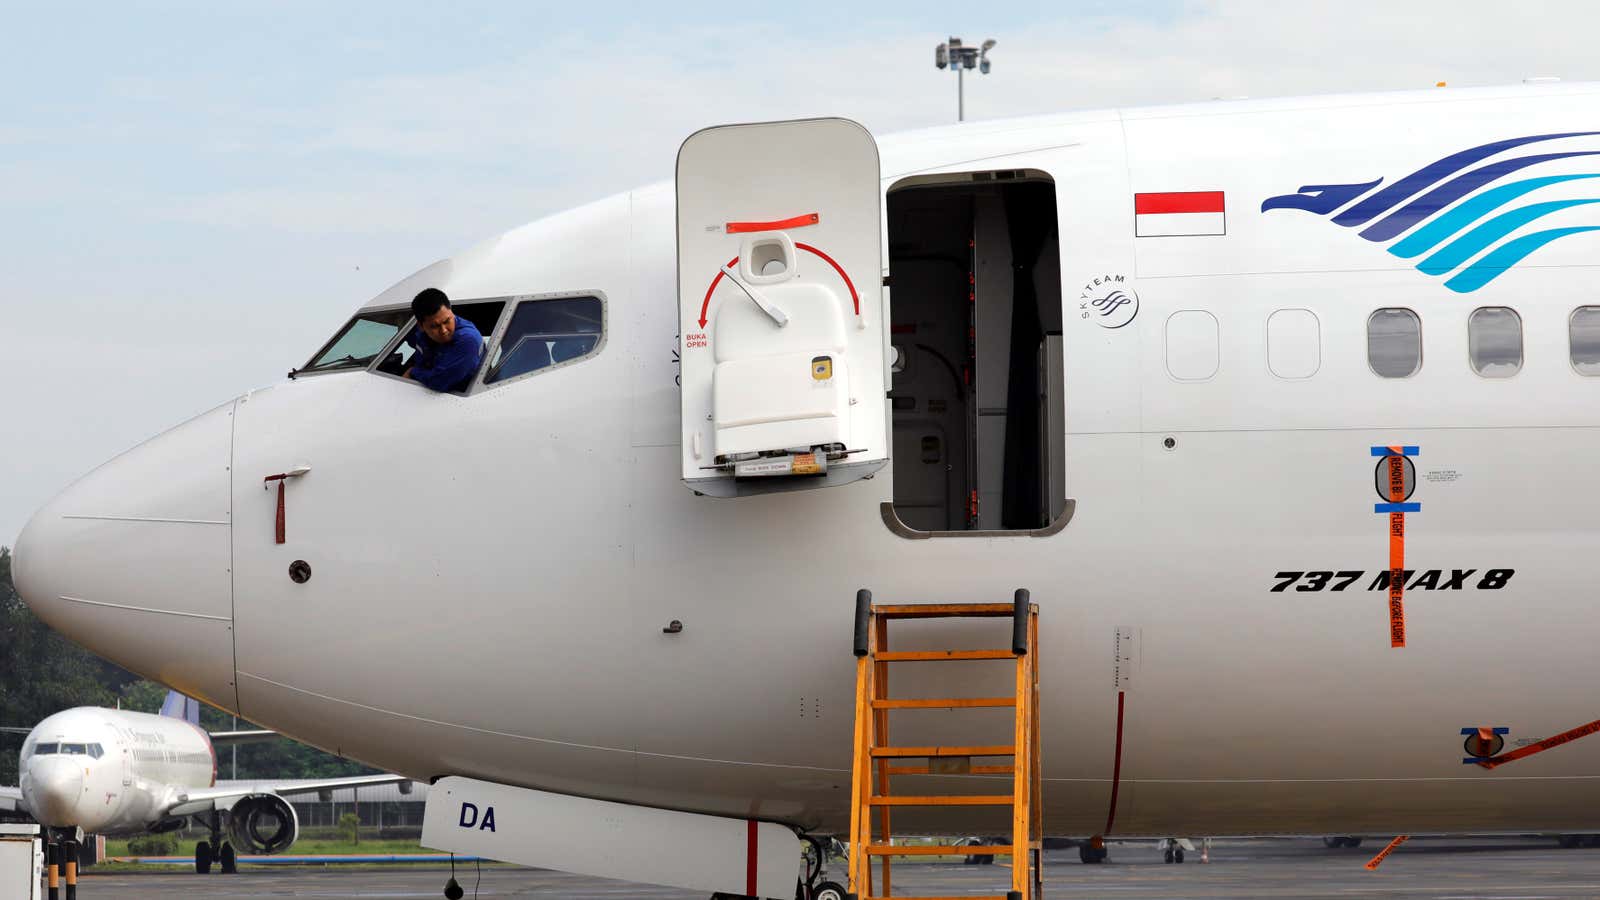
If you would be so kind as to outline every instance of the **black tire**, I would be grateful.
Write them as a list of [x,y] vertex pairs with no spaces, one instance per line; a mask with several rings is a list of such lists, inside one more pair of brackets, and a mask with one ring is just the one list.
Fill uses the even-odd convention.
[[210,844],[204,841],[200,841],[196,845],[194,851],[194,861],[196,873],[202,875],[209,874],[213,859]]
[[222,845],[219,855],[220,867],[221,874],[237,874],[237,859],[235,851],[230,842],[225,841]]
[[1185,860],[1184,851],[1181,847],[1175,849],[1173,852],[1173,861],[1178,864],[1182,864]]
[[812,900],[844,900],[846,893],[846,889],[844,885],[831,881],[825,881],[818,884],[812,894]]
[[1362,845],[1363,839],[1359,837],[1346,837],[1344,846],[1354,849],[1354,848],[1358,848]]
[[1171,864],[1175,862],[1175,855],[1173,850],[1169,848],[1164,853],[1164,863]]

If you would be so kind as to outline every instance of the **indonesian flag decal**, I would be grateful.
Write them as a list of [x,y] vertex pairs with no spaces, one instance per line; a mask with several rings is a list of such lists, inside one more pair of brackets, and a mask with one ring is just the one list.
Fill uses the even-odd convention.
[[1135,236],[1140,237],[1226,235],[1225,208],[1225,195],[1223,191],[1187,191],[1181,192],[1137,193],[1134,198],[1135,212]]

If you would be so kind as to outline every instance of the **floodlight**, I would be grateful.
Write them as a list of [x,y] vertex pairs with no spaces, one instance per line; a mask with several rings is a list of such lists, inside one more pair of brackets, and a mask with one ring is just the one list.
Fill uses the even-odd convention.
[[988,74],[991,70],[991,64],[987,57],[987,52],[997,44],[995,39],[986,39],[978,46],[966,46],[959,37],[951,36],[947,42],[937,45],[935,49],[935,67],[941,70],[948,68],[957,75],[958,112],[958,121],[964,120],[964,86],[963,75],[966,70],[977,69],[980,74]]

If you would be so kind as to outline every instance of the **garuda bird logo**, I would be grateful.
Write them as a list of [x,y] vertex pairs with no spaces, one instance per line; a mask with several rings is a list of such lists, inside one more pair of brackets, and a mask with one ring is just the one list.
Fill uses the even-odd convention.
[[[1476,146],[1439,159],[1381,188],[1382,178],[1364,183],[1302,186],[1297,193],[1271,197],[1263,202],[1260,210],[1297,209],[1330,217],[1334,225],[1361,229],[1358,236],[1375,243],[1389,243],[1388,252],[1399,259],[1419,259],[1415,268],[1431,276],[1445,277],[1444,286],[1457,293],[1470,293],[1485,286],[1545,245],[1570,235],[1600,230],[1600,225],[1570,225],[1533,231],[1524,227],[1563,209],[1600,203],[1600,197],[1540,200],[1535,193],[1551,185],[1600,178],[1600,173],[1537,174],[1537,167],[1567,159],[1600,156],[1600,150],[1569,150],[1492,158],[1520,148],[1555,150],[1530,146],[1570,138],[1593,137],[1600,132],[1571,132],[1518,137]],[[1535,176],[1506,180],[1525,173]]]

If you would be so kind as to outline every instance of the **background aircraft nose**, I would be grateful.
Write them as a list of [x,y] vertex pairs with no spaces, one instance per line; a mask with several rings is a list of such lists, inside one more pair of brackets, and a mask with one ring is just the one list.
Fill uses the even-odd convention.
[[19,594],[45,623],[95,652],[141,674],[225,708],[236,708],[232,646],[231,499],[230,463],[233,407],[232,401],[152,439],[112,460],[72,485],[34,515],[16,541],[12,572]]
[[79,824],[75,809],[83,790],[83,771],[79,763],[88,757],[55,756],[35,756],[27,761],[28,771],[24,781],[26,801],[30,811],[41,824],[54,827]]

